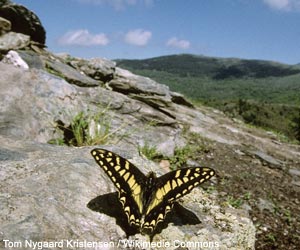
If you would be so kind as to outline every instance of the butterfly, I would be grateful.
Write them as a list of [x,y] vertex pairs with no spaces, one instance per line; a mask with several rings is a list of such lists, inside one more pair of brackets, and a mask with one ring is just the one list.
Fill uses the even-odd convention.
[[216,174],[213,169],[205,167],[195,167],[183,168],[172,171],[160,177],[156,177],[155,173],[151,172],[146,176],[134,165],[124,158],[114,153],[104,149],[92,149],[91,153],[95,160],[105,172],[118,190],[118,196],[128,220],[129,226],[136,226],[141,233],[151,235],[155,230],[158,224],[164,220],[166,216],[172,209],[175,201],[181,197],[191,192],[195,187],[208,180]]

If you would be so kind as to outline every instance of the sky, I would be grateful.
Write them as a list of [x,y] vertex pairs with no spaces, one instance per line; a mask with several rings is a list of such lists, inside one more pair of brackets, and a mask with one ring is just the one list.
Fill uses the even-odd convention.
[[218,57],[233,57],[237,58],[270,60],[290,64],[300,63],[300,0],[13,0],[14,2],[25,6],[37,14],[46,30],[46,44],[49,50],[55,53],[60,53],[64,52],[76,57],[89,58],[101,57],[111,59],[141,59],[173,54],[193,54]]

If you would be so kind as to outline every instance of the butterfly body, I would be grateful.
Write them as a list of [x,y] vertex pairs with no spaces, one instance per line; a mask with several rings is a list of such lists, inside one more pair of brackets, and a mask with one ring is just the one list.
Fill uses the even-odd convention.
[[199,185],[212,177],[215,173],[213,169],[200,167],[186,168],[172,171],[160,177],[156,177],[155,173],[151,172],[146,176],[140,170],[127,160],[116,154],[103,149],[94,149],[90,152],[96,161],[105,172],[114,184],[118,191],[119,195],[119,199],[121,203],[128,220],[128,223],[137,227],[141,233],[149,234],[153,233],[158,223],[162,222],[165,218],[166,214],[172,210],[174,202],[181,197],[191,192],[193,188]]

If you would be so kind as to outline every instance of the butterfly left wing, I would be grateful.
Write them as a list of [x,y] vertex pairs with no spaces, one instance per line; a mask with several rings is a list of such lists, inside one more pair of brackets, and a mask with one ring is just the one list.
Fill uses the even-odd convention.
[[122,157],[112,152],[102,149],[94,149],[90,152],[96,161],[105,172],[118,190],[119,195],[119,199],[128,218],[129,224],[133,224],[140,227],[140,220],[143,208],[142,194],[143,190],[143,186],[147,179],[145,175],[136,167],[131,163]]
[[142,228],[148,231],[152,232],[160,221],[163,221],[166,215],[172,208],[175,201],[181,197],[191,192],[193,188],[198,186],[215,175],[215,171],[213,169],[201,167],[197,167],[193,168],[185,168],[173,171],[166,174],[162,176],[157,179],[156,190],[153,194],[152,198],[150,203],[148,204],[144,221]]

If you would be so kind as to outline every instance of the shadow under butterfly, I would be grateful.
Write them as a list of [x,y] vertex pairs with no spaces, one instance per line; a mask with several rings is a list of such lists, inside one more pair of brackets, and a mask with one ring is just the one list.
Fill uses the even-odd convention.
[[[115,193],[110,193],[98,196],[90,201],[87,205],[88,208],[96,212],[103,213],[107,215],[116,219],[116,224],[121,227],[124,232],[125,232],[127,237],[134,235],[140,232],[140,228],[134,225],[130,225],[128,221],[127,217],[123,209],[122,205],[119,201],[117,192],[113,192]],[[173,223],[173,224],[178,226],[185,225],[194,225],[202,223],[195,214],[178,203],[174,201],[174,206],[172,210],[165,218],[161,223],[159,223],[153,232],[152,236],[159,233],[168,226],[169,223]]]
[[116,218],[116,224],[122,228],[128,237],[137,233],[148,234],[151,240],[154,235],[160,233],[163,229],[167,227],[168,223],[172,222],[176,225],[183,225],[188,224],[193,225],[201,223],[196,215],[176,202],[176,200],[191,192],[193,188],[198,186],[215,175],[215,171],[209,168],[199,167],[184,168],[172,171],[162,176],[157,178],[152,171],[146,176],[140,170],[127,160],[112,152],[102,149],[93,149],[91,153],[95,160],[105,172],[117,188],[118,192],[101,195],[91,200],[87,205],[91,210],[107,214],[109,216]]

